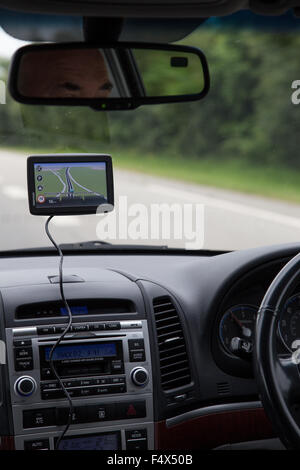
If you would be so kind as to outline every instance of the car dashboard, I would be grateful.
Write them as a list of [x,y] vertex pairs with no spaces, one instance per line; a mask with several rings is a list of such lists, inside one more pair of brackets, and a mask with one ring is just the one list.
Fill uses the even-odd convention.
[[[57,275],[58,258],[45,252],[43,256],[26,255],[0,258],[0,339],[7,352],[1,360],[0,417],[1,449],[96,449],[100,450],[189,449],[210,449],[229,444],[274,438],[274,433],[261,405],[254,377],[251,351],[233,351],[231,342],[240,335],[249,343],[253,342],[257,310],[269,285],[286,262],[299,252],[300,245],[282,245],[207,256],[189,254],[111,253],[65,255],[64,270],[65,294],[73,312],[73,326],[54,354],[55,366],[72,401],[73,411],[69,429],[63,441],[58,440],[68,420],[69,403],[48,364],[51,349],[63,331],[68,320],[61,301]],[[278,354],[287,355],[297,334],[296,323],[299,299],[296,290],[279,324],[278,339]]]

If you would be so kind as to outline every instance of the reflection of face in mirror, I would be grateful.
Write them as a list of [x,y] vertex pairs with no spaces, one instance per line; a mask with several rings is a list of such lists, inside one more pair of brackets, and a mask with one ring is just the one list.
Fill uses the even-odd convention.
[[59,50],[31,52],[25,55],[22,60],[20,70],[19,87],[20,93],[28,97],[55,98],[108,98],[111,92],[113,87],[102,53],[97,49],[79,49],[63,50]]

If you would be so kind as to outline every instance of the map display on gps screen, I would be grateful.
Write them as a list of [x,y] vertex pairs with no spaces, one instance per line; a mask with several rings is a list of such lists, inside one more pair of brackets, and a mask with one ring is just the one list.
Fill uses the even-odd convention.
[[73,162],[51,163],[34,163],[36,205],[41,207],[54,206],[68,207],[80,204],[90,206],[99,205],[107,202],[106,162]]

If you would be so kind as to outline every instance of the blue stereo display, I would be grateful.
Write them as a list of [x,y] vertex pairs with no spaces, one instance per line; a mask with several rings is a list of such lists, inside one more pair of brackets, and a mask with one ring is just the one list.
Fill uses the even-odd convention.
[[61,441],[59,445],[59,450],[119,450],[119,437],[117,433],[112,433],[110,434],[106,434],[95,436],[88,435],[90,436],[82,437],[66,438]]
[[[113,357],[117,355],[116,344],[114,343],[102,343],[98,344],[87,344],[64,346],[58,346],[55,350],[53,354],[53,360],[59,361],[68,360],[66,361],[74,360],[89,359],[93,359],[105,357]],[[50,352],[52,348],[51,346],[49,347],[45,347],[45,360],[49,361]]]
[[[71,309],[72,315],[86,315],[89,313],[88,308],[87,306],[72,306]],[[61,307],[60,310],[61,315],[64,316],[68,315],[67,309],[63,307]]]

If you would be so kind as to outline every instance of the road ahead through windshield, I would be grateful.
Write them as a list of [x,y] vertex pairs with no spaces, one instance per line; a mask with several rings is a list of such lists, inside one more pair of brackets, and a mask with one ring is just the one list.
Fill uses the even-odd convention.
[[[127,196],[128,206],[132,204],[143,204],[148,209],[152,203],[179,204],[204,204],[205,209],[204,228],[204,249],[239,249],[278,243],[298,242],[300,238],[300,205],[208,187],[183,183],[127,171],[115,169],[114,173],[116,198],[117,203],[120,196]],[[26,163],[26,155],[12,151],[0,150],[1,169],[0,184],[1,251],[10,249],[47,246],[49,242],[44,232],[45,217],[30,216],[27,201]],[[69,243],[96,239],[96,227],[99,221],[99,216],[82,216],[56,217],[53,222],[53,232],[59,243]],[[177,240],[132,240],[128,239],[127,243],[142,244],[167,244],[172,247],[185,247]],[[75,184],[80,185],[68,170],[66,172],[66,181],[61,177],[61,191],[71,191]],[[89,191],[89,187],[82,187],[81,190]],[[114,244],[119,240],[112,240]],[[125,239],[119,243],[126,243]]]

